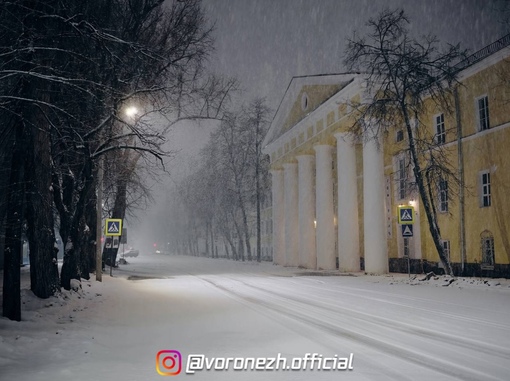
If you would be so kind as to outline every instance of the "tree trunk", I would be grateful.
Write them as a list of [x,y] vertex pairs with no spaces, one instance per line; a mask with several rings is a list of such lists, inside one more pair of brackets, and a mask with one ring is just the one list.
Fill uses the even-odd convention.
[[21,321],[20,282],[20,268],[22,245],[22,228],[24,216],[24,196],[25,192],[24,169],[24,161],[26,149],[26,143],[24,133],[24,127],[21,123],[16,129],[15,143],[11,165],[8,190],[7,191],[7,208],[5,238],[4,265],[3,294],[3,316],[12,320]]
[[244,243],[241,237],[239,237],[238,242],[238,250],[240,259],[244,262],[245,261],[244,250]]
[[[244,239],[246,247],[247,254],[247,258],[250,262],[252,259],[251,246],[250,242],[249,225],[248,227],[247,214],[244,205],[241,199],[241,195],[239,194],[240,203],[240,207],[242,215],[243,227],[243,231],[245,239]],[[244,253],[242,259],[244,262]]]
[[92,192],[88,205],[85,209],[85,222],[87,227],[85,236],[82,257],[80,273],[84,279],[90,279],[90,273],[95,272],[96,262],[96,244],[97,223],[96,225],[97,209],[96,207],[97,199],[95,192]]
[[81,255],[82,248],[84,244],[84,234],[85,226],[84,221],[85,207],[91,196],[91,193],[94,189],[94,179],[92,173],[93,162],[88,158],[84,164],[81,176],[84,183],[82,188],[79,194],[71,224],[68,239],[64,242],[64,257],[60,280],[61,286],[68,290],[70,289],[70,283],[71,279],[75,279],[79,280],[82,276]]
[[[212,222],[209,223],[210,239],[212,251],[212,256],[213,258],[218,257],[217,254],[217,248],[215,248],[214,234],[213,229]],[[216,255],[215,253],[216,250]]]
[[411,154],[411,158],[413,162],[413,169],[420,196],[427,218],[430,232],[435,246],[446,273],[449,275],[453,275],[451,265],[444,253],[444,250],[441,241],[440,229],[436,222],[432,208],[431,201],[428,197],[423,176],[420,165],[418,155],[414,141],[414,136],[408,113],[404,105],[403,104],[402,109],[404,116],[409,143],[409,147]]
[[[256,172],[256,218],[257,240],[257,262],[261,262],[261,219],[260,190],[260,186],[259,171],[260,161],[259,163],[260,158],[258,154],[258,145],[257,143]],[[258,135],[257,138],[258,140]]]
[[240,228],[238,223],[235,220],[234,223],[236,229],[238,240],[237,259],[237,260],[242,259],[240,260],[245,261],[244,250],[244,246],[242,238],[243,235]]
[[41,298],[47,298],[53,295],[60,289],[59,285],[56,245],[54,226],[52,178],[51,157],[51,149],[49,125],[41,111],[35,112],[36,114],[29,132],[28,148],[25,154],[27,158],[25,171],[27,180],[27,229],[30,251],[30,267],[31,289],[35,295]]
[[4,138],[0,143],[0,269],[3,269],[4,256],[5,238],[7,209],[9,204],[8,199],[8,188],[10,183],[12,159],[14,143],[14,129],[5,124],[2,127],[2,133]]
[[230,255],[227,243],[224,242],[224,245],[227,259],[230,259]]
[[79,247],[79,271],[81,278],[86,279],[90,279],[90,250],[91,232],[90,228],[85,220],[86,216],[84,216],[82,220],[81,229],[83,235],[82,238],[82,243]]
[[205,248],[206,256],[209,256],[210,249],[209,240],[209,223],[210,222],[206,221],[205,230]]
[[[232,258],[233,260],[237,260],[237,256],[238,256],[236,247],[234,243],[231,238],[229,229],[227,230],[224,235],[224,238],[227,242],[231,248],[232,252]],[[227,253],[227,258],[231,257],[230,256],[228,251],[228,247],[225,242],[225,245]]]

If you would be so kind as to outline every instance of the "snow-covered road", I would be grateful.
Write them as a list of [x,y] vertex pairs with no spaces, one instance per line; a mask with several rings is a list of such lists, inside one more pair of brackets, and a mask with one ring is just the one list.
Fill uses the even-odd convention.
[[[156,355],[163,350],[179,351],[182,357],[182,370],[176,377],[203,380],[500,380],[510,380],[510,288],[506,281],[459,279],[446,288],[444,278],[409,281],[406,275],[380,276],[320,276],[303,270],[283,268],[266,263],[240,263],[223,260],[177,256],[153,256],[137,257],[114,272],[114,279],[106,275],[102,284],[93,281],[84,282],[81,294],[67,293],[50,303],[25,296],[25,321],[18,323],[0,319],[0,380],[162,380],[156,370]],[[173,361],[174,352],[160,354],[159,369],[165,373],[178,373],[178,363]],[[228,370],[196,370],[192,376],[185,373],[201,365],[205,366],[228,367]],[[237,370],[233,368],[253,365],[258,359],[261,370]],[[317,370],[334,364],[351,370]],[[286,370],[294,366],[308,370]],[[189,359],[188,355],[204,355]]]

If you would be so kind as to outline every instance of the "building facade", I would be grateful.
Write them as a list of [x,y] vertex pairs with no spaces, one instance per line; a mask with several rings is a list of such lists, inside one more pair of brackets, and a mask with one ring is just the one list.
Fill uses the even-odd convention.
[[[413,272],[441,271],[441,265],[428,228],[428,223],[413,182],[406,151],[406,135],[403,127],[396,122],[377,137],[353,137],[351,129],[355,119],[350,105],[366,99],[364,75],[347,73],[298,77],[293,78],[281,102],[264,143],[264,152],[270,156],[272,180],[272,209],[268,214],[272,220],[272,253],[275,264],[315,269],[353,272],[363,270],[369,273],[407,272],[409,263]],[[464,186],[440,182],[434,195],[443,246],[457,275],[510,276],[510,200],[506,192],[510,190],[510,39],[509,35],[467,58],[459,75],[459,84],[452,95],[453,110],[442,109],[429,99],[416,127],[440,145],[453,172],[457,174]],[[412,237],[403,237],[397,214],[401,205],[412,205],[416,211]]]

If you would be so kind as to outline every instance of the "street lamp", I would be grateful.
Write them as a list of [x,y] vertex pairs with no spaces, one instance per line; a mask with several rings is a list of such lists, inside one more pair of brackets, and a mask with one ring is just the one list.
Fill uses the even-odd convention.
[[137,107],[135,106],[130,106],[125,109],[125,115],[129,118],[133,118],[137,115],[139,111]]

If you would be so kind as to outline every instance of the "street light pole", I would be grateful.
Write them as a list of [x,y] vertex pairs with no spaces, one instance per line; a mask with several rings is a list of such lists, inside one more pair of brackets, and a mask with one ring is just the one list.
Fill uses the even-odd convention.
[[96,280],[102,282],[102,211],[103,177],[103,160],[100,156],[99,160],[97,176],[97,205],[96,228]]

